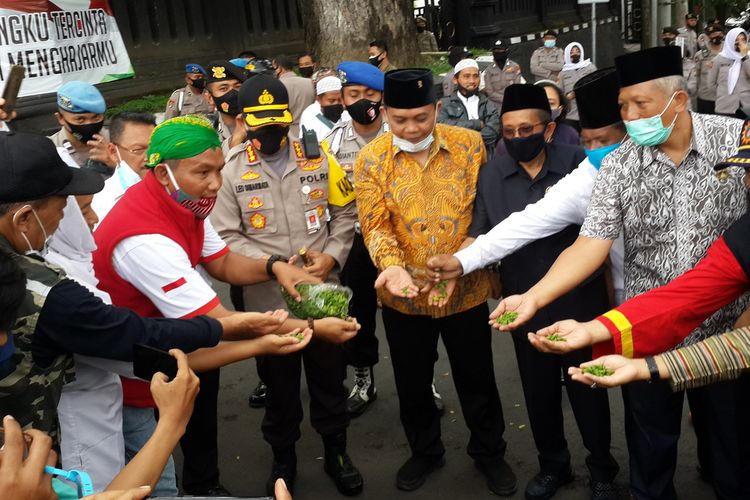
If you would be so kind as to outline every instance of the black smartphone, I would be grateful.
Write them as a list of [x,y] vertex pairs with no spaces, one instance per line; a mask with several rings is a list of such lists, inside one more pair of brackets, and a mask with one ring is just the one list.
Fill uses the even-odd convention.
[[142,344],[135,344],[133,350],[133,370],[136,377],[150,381],[155,373],[160,372],[164,373],[171,380],[176,377],[178,369],[176,358],[172,357],[168,352]]
[[5,101],[1,109],[10,116],[16,107],[17,99],[20,89],[21,83],[25,75],[25,67],[18,65],[12,65],[10,71],[10,73],[6,81],[2,96]]
[[315,130],[306,130],[303,126],[302,144],[305,156],[309,159],[319,158],[321,156],[320,149],[317,136]]

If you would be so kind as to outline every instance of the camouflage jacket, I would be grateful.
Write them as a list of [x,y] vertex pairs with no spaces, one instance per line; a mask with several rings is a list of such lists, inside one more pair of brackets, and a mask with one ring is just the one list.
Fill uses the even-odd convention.
[[43,367],[36,364],[33,358],[34,335],[38,318],[50,290],[65,277],[65,273],[60,269],[46,262],[37,255],[25,256],[15,253],[6,240],[0,236],[0,248],[14,255],[16,262],[25,272],[27,279],[26,289],[27,293],[13,328],[12,333],[16,349],[13,355],[14,371],[0,380],[0,415],[11,415],[26,429],[31,427],[49,433],[57,447],[59,443],[59,425],[57,415],[57,408],[63,385],[74,380],[74,364],[72,354],[61,351],[49,366]]

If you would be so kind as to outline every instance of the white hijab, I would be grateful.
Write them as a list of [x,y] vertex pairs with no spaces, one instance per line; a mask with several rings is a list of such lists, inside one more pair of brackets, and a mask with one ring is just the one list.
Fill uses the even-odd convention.
[[[564,52],[564,59],[565,63],[562,69],[563,71],[568,70],[574,70],[578,69],[583,68],[591,64],[591,59],[584,59],[584,50],[581,44],[577,42],[571,42],[565,47]],[[581,57],[578,63],[572,63],[571,58],[570,52],[573,47],[578,47],[580,51]]]
[[720,53],[723,57],[733,61],[733,63],[729,70],[728,77],[728,90],[729,94],[732,94],[740,75],[742,54],[736,51],[734,45],[739,34],[744,34],[747,38],[747,33],[741,28],[736,27],[732,29],[727,33],[722,50]]

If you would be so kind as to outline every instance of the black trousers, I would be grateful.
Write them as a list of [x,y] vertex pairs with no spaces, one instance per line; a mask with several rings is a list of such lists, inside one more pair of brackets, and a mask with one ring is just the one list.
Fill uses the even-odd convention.
[[715,114],[715,101],[704,100],[697,97],[696,108],[697,113],[709,114]]
[[350,304],[350,315],[355,316],[362,327],[355,337],[348,341],[344,347],[347,364],[356,367],[367,367],[374,366],[379,361],[378,346],[378,340],[375,334],[376,327],[377,297],[374,285],[378,272],[372,261],[361,234],[355,233],[351,250],[347,260],[340,274],[341,283],[352,289],[353,293],[352,300]]
[[303,362],[310,398],[310,418],[313,428],[323,436],[346,431],[349,421],[346,405],[347,394],[344,385],[346,369],[341,346],[314,340],[305,349],[297,353],[281,356],[265,356],[257,358],[259,374],[268,387],[265,414],[262,424],[263,437],[272,447],[282,449],[290,447],[300,438],[300,424],[304,416],[300,399],[300,379]]
[[593,480],[611,482],[619,470],[619,466],[610,453],[610,416],[607,391],[593,390],[587,386],[571,380],[567,373],[568,366],[577,366],[592,359],[591,347],[560,356],[538,352],[529,342],[525,330],[512,333],[531,429],[537,450],[541,472],[549,473],[564,473],[570,466],[570,455],[564,433],[562,405],[562,386],[559,373],[564,373],[566,391],[584,445],[589,452],[586,463]]
[[487,320],[490,311],[485,303],[463,312],[440,318],[404,314],[388,307],[383,306],[383,317],[400,405],[400,417],[413,456],[443,456],[445,450],[441,439],[440,418],[434,403],[431,387],[436,356],[438,337],[442,337],[449,359],[452,375],[470,436],[467,451],[470,456],[479,462],[490,462],[503,457],[506,447],[503,437],[505,426],[501,404],[495,380],[491,343],[491,333]]
[[180,443],[184,458],[182,480],[183,489],[187,491],[201,491],[215,486],[219,483],[217,422],[218,396],[220,380],[220,369],[197,374],[200,380],[200,390],[196,398],[193,413],[188,423],[185,434],[181,439]]
[[629,454],[631,493],[637,500],[670,500],[678,498],[673,483],[685,392],[688,396],[696,434],[699,440],[703,466],[707,466],[718,499],[750,499],[750,488],[747,482],[750,472],[750,434],[747,430],[750,381],[746,376],[737,381],[720,383],[682,392],[673,392],[667,382],[652,383],[640,382],[623,386],[623,397],[625,405],[625,428]]

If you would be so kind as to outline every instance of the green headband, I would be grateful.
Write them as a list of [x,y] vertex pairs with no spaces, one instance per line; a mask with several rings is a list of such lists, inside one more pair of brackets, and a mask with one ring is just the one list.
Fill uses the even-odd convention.
[[199,115],[187,115],[166,120],[155,128],[151,135],[147,152],[147,159],[146,166],[152,168],[166,160],[191,158],[209,149],[213,149],[221,146],[221,142],[217,133],[208,119]]

